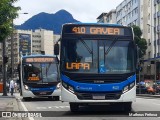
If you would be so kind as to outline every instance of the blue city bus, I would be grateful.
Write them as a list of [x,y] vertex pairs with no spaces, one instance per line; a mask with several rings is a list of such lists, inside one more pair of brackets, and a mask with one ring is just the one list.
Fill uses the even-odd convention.
[[[61,45],[60,48],[60,73],[62,85],[61,90],[61,101],[70,103],[70,109],[73,113],[78,110],[79,106],[88,105],[93,105],[102,104],[100,105],[109,104],[114,106],[117,105],[122,105],[123,110],[130,111],[132,107],[132,102],[136,100],[136,76],[137,54],[137,48],[135,44],[133,30],[133,28],[115,24],[91,23],[69,23],[63,25],[61,38],[59,39]],[[55,49],[59,48],[58,43],[55,45]],[[58,50],[55,50],[57,54],[58,56]]]
[[21,89],[22,96],[24,100],[29,100],[30,98],[47,97],[51,99],[58,100],[59,100],[60,94],[60,86],[59,71],[59,67],[58,63],[57,58],[56,56],[46,55],[29,55],[21,57],[20,71]]

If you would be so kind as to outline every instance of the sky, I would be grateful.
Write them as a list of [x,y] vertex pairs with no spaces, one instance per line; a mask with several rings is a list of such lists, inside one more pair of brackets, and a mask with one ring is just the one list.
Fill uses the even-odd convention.
[[[104,12],[108,12],[113,9],[116,9],[116,5],[117,6],[124,0],[19,0],[13,5],[21,7],[21,9],[22,10],[18,11],[19,15],[19,17],[14,20],[14,24],[17,25],[23,24],[26,21],[33,16],[41,12],[45,12],[48,13],[53,14],[62,9],[63,9],[71,13],[76,20],[83,22],[94,22],[98,21],[96,19],[100,14]],[[22,14],[24,13],[29,13],[27,14]]]

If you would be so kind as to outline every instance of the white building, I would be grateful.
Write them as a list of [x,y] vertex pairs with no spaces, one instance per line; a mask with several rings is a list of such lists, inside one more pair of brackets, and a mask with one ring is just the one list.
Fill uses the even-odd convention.
[[116,19],[116,11],[117,10],[113,9],[111,11],[110,10],[108,14],[107,12],[106,18],[106,22],[109,23],[116,23],[117,22]]
[[[34,32],[31,30],[15,30],[13,36],[13,54],[14,60],[13,58],[14,66],[14,70],[16,70],[20,59],[20,55],[33,54],[41,54],[41,52],[45,52],[45,54],[53,55],[54,53],[53,54],[54,43],[54,39],[55,41],[61,36],[59,35],[54,36],[54,35],[53,31],[46,30],[42,29],[38,29],[40,30],[35,30]],[[6,41],[6,53],[9,58],[9,62],[7,64],[7,68],[8,70],[11,66],[11,37],[9,37]],[[0,65],[2,65],[2,44],[0,44]]]
[[106,22],[106,17],[107,13],[104,13],[100,14],[97,18],[97,22],[100,23],[106,23],[107,21]]
[[[155,57],[160,56],[160,38],[159,40],[160,32],[160,17],[159,19],[160,13],[160,0],[123,0],[116,8],[116,18],[117,24],[120,24],[130,26],[135,25],[140,27],[142,31],[142,38],[145,38],[147,42],[147,47],[146,54],[144,57],[144,59],[154,58]],[[144,64],[144,70],[143,72],[148,75],[152,75],[152,77],[155,73],[154,66],[155,65],[148,62]],[[107,14],[105,14],[104,17],[101,15],[98,17],[103,17],[103,18],[99,18],[101,21],[108,22],[104,20],[108,19],[106,18]]]
[[38,30],[35,30],[35,32],[33,32],[32,40],[33,38],[32,45],[32,54],[36,54],[39,53],[40,55],[41,51],[44,51],[46,55],[47,54],[53,55],[55,53],[53,53],[54,37],[53,31],[52,31],[41,29]]
[[154,43],[156,55],[157,56],[155,57],[160,56],[160,0],[154,0],[154,4],[153,2],[154,6],[154,9],[153,7],[154,11],[154,16],[153,14],[154,18],[155,19],[151,20],[155,22],[150,26],[153,28],[154,28]]
[[116,7],[117,16],[116,20],[117,18],[117,23],[119,24],[132,26],[133,25],[140,25],[140,18],[139,20],[140,16],[140,1],[142,0],[125,0]]
[[116,11],[117,10],[113,9],[107,13],[103,13],[99,16],[97,18],[97,22],[100,23],[116,23]]
[[141,28],[143,35],[142,33],[142,38],[145,38],[147,42],[148,47],[146,51],[146,56],[145,54],[144,59],[152,58],[155,57],[154,42],[154,0],[124,0],[121,4],[117,6],[116,10],[117,12],[117,23],[119,24],[131,26],[134,25],[138,26]]

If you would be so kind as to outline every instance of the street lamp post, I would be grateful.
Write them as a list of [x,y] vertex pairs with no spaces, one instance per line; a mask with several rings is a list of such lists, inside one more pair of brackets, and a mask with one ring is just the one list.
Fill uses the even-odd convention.
[[[152,44],[154,45],[154,72],[155,72],[154,77],[154,81],[156,84],[156,76],[157,72],[156,67],[157,63],[156,58],[156,44]],[[151,28],[155,28],[155,27],[149,24],[146,24],[151,27]],[[153,38],[152,35],[152,29],[151,30],[151,40]]]
[[13,48],[14,44],[13,42],[14,40],[14,34],[13,36],[14,32],[14,28],[13,19],[12,21],[12,28],[11,41],[11,79],[13,79],[14,75],[13,77],[14,64],[14,59],[13,52],[14,54],[13,50],[14,46]]
[[[14,77],[14,23],[12,19],[12,28],[11,41],[11,79],[15,78]],[[26,13],[18,13],[21,14],[29,14],[25,12]]]
[[7,79],[6,72],[6,63],[5,59],[6,53],[6,41],[4,39],[3,44],[3,96],[7,96],[6,82],[6,77]]

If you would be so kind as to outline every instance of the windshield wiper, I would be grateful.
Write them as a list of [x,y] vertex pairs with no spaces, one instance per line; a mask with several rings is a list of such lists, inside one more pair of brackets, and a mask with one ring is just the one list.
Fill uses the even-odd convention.
[[93,54],[93,52],[85,42],[84,40],[80,40],[86,48],[90,54]]
[[93,64],[93,43],[92,46],[92,51],[87,44],[86,44],[84,40],[81,39],[80,41],[81,41],[88,51],[92,56],[92,66]]
[[116,42],[117,42],[118,38],[115,38],[109,47],[105,52],[105,55],[107,55],[110,51]]

